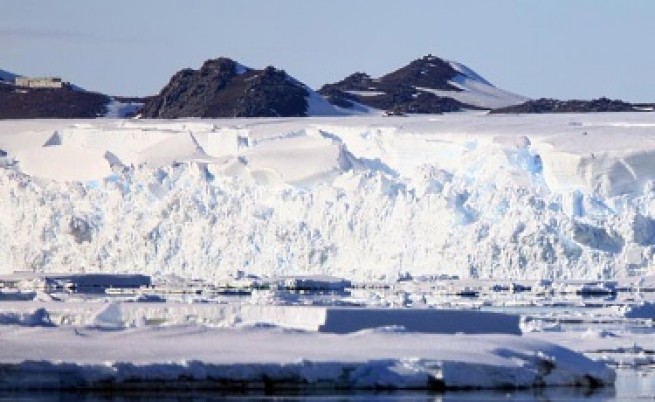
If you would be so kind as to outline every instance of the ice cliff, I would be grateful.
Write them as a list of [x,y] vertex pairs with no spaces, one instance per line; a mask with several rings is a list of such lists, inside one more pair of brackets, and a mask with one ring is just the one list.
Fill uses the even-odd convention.
[[394,280],[400,276],[441,275],[514,278],[611,278],[652,273],[655,245],[655,114],[528,116],[491,116],[480,114],[459,114],[450,116],[229,120],[135,121],[0,121],[0,148],[4,155],[0,172],[0,273],[21,270],[44,272],[134,272],[210,279],[244,275],[332,274],[358,280]]

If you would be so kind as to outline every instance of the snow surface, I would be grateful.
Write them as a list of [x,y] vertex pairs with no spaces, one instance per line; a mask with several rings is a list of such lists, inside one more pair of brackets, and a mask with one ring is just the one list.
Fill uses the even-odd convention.
[[307,109],[304,114],[309,117],[328,116],[343,116],[357,113],[358,111],[348,112],[331,104],[320,94],[296,79],[289,76],[288,80],[298,86],[300,86],[306,90],[307,94],[305,98],[307,102]]
[[450,83],[454,86],[462,90],[461,92],[446,91],[418,88],[417,89],[434,93],[439,96],[447,96],[464,103],[486,109],[493,109],[516,105],[526,102],[529,98],[500,89],[494,86],[470,68],[460,63],[450,61],[449,64],[460,73]]
[[315,91],[310,88],[305,86],[305,88],[308,92],[308,96],[306,98],[308,106],[307,105],[306,116],[341,116],[345,114],[341,110],[336,108],[335,106],[331,104],[321,95]]
[[492,84],[467,66],[461,63],[453,61],[449,61],[450,66],[460,73],[463,76],[467,77],[472,80],[477,81],[480,83],[492,86]]
[[58,180],[67,181],[71,181],[78,180],[83,181],[106,177],[112,174],[109,163],[105,158],[103,152],[97,150],[93,150],[73,144],[62,144],[60,145],[29,149],[16,154],[16,158],[21,161],[21,167],[24,173],[37,177],[57,177]]
[[462,91],[442,90],[418,87],[416,89],[420,91],[432,93],[438,96],[443,96],[452,98],[463,103],[485,109],[495,109],[520,104],[529,100],[529,98],[500,89],[494,86],[472,70],[462,64],[454,62],[449,62],[452,67],[460,73],[448,82]]
[[321,273],[365,281],[393,281],[404,275],[455,275],[466,277],[530,279],[555,278],[604,279],[651,274],[655,252],[655,196],[652,185],[655,174],[655,115],[646,113],[530,116],[491,116],[479,112],[439,116],[145,121],[104,120],[82,121],[45,120],[0,122],[0,149],[6,152],[0,173],[0,271],[142,273],[155,275],[170,274],[210,280],[237,276],[238,272],[270,277]]

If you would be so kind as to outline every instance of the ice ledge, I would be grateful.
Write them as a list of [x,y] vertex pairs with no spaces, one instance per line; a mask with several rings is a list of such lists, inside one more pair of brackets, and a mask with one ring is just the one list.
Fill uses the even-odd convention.
[[[445,335],[368,331],[345,335],[282,331],[269,328],[241,329],[212,329],[193,327],[175,327],[121,332],[63,328],[21,328],[3,331],[3,347],[0,353],[0,389],[181,389],[198,388],[278,391],[282,390],[343,389],[521,389],[563,386],[596,387],[613,384],[615,377],[613,370],[568,349],[548,343],[511,335]],[[38,351],[33,347],[35,339],[40,339]]]

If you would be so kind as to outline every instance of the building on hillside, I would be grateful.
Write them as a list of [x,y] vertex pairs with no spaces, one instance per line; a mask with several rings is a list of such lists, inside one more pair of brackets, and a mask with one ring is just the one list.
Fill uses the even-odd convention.
[[17,86],[33,88],[49,88],[58,89],[63,88],[66,84],[61,78],[55,77],[17,77],[15,80],[15,85]]

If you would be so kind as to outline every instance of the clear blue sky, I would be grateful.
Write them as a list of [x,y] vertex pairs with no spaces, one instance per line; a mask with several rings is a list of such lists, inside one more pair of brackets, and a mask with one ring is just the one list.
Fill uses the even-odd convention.
[[357,70],[378,76],[402,66],[427,53],[464,63],[499,87],[532,97],[585,98],[604,96],[634,101],[655,101],[655,0],[328,0],[179,0],[2,0],[0,4],[0,68],[24,75],[56,75],[86,88],[120,95],[145,95],[157,93],[174,72],[185,67],[197,68],[207,59],[225,55],[253,67],[276,65],[313,87],[338,80]]

